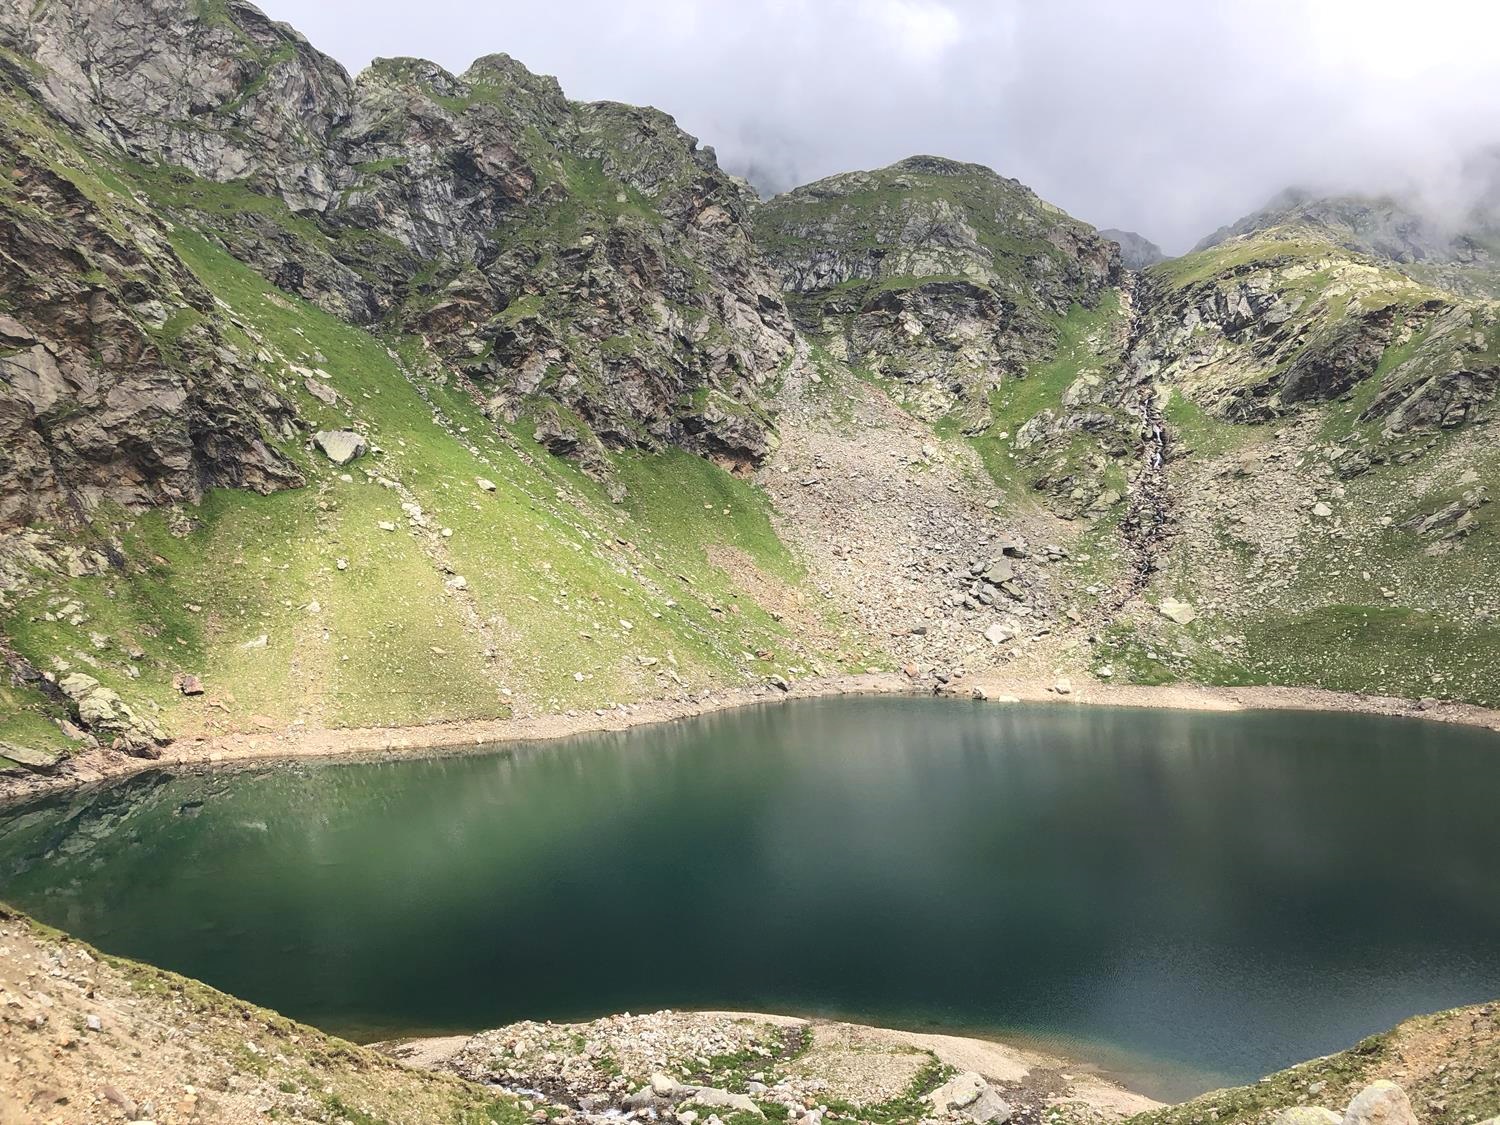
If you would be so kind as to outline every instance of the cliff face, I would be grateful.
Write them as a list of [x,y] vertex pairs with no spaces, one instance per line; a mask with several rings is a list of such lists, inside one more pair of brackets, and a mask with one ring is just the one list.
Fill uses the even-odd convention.
[[[745,226],[752,196],[663,114],[621,106],[570,104],[552,79],[538,78],[504,55],[482,58],[461,78],[419,60],[381,60],[355,81],[293,31],[238,2],[69,0],[0,13],[0,37],[11,100],[33,118],[40,144],[77,151],[80,174],[123,181],[161,211],[223,244],[277,285],[353,322],[420,336],[486,395],[496,419],[538,426],[550,447],[602,467],[601,445],[653,448],[678,445],[735,465],[751,465],[766,455],[772,432],[758,389],[794,358],[794,332],[774,281],[755,259]],[[53,458],[56,479],[47,494],[22,500],[20,484],[4,485],[7,523],[111,499],[131,505],[197,492],[167,478],[187,471],[181,450],[153,446],[135,433],[142,470],[99,488],[77,478],[68,455]],[[290,406],[265,430],[266,416],[205,388],[223,444],[215,460],[277,463],[273,438],[291,436]],[[269,487],[297,480],[295,473],[198,467],[199,484],[240,483]],[[191,401],[203,375],[186,355],[161,358]],[[179,295],[152,275],[133,301],[176,307]],[[24,438],[29,465],[58,440],[50,428],[32,426]],[[152,252],[129,227],[115,230],[126,257],[145,260]],[[91,455],[106,465],[124,454],[95,447]],[[18,265],[45,274],[51,265],[41,257]]]
[[1164,381],[1175,384],[1208,412],[1231,421],[1264,422],[1287,416],[1302,406],[1326,404],[1359,392],[1366,457],[1416,435],[1457,427],[1480,417],[1500,381],[1500,324],[1493,302],[1467,298],[1408,277],[1387,260],[1351,252],[1294,226],[1256,230],[1155,268],[1148,276],[1146,325],[1139,350]]
[[79,520],[105,499],[136,508],[176,501],[196,501],[212,486],[236,486],[263,492],[303,483],[297,468],[275,445],[295,432],[295,408],[257,368],[254,357],[232,340],[214,300],[175,254],[159,219],[90,176],[66,148],[58,145],[17,95],[0,92],[0,157],[9,171],[0,188],[0,424],[0,527],[48,519]]
[[1140,270],[1165,260],[1167,256],[1158,246],[1138,233],[1112,228],[1104,228],[1099,231],[1101,237],[1114,241],[1120,246],[1122,262],[1127,269]]
[[840,174],[772,199],[756,214],[756,240],[778,273],[802,327],[852,365],[902,385],[902,392],[932,415],[962,404],[973,414],[999,380],[1050,354],[1058,340],[1056,323],[1076,304],[1093,307],[1122,275],[1118,248],[1020,185],[980,166],[920,155],[878,171]]
[[325,208],[340,187],[341,171],[330,158],[330,142],[352,113],[352,85],[344,70],[286,25],[273,22],[252,5],[234,0],[65,0],[61,3],[8,5],[0,15],[0,43],[11,52],[11,65],[30,89],[70,127],[135,157],[180,166],[215,180],[241,179],[281,195],[296,209]]

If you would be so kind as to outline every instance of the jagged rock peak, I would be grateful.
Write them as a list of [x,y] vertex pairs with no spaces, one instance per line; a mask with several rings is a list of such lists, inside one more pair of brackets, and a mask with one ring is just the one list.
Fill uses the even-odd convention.
[[930,175],[955,175],[981,174],[998,175],[994,171],[986,166],[974,163],[963,162],[939,156],[918,154],[903,159],[890,166],[892,170],[913,172]]
[[1159,246],[1138,233],[1115,228],[1099,229],[1100,236],[1116,243],[1120,248],[1122,262],[1127,269],[1138,271],[1165,260],[1166,256]]
[[838,174],[772,198],[754,212],[755,239],[778,272],[803,330],[826,339],[834,353],[911,387],[909,400],[925,412],[942,413],[957,406],[978,413],[987,391],[1007,373],[1018,373],[1052,347],[1058,321],[1076,304],[1092,307],[1122,275],[1118,247],[1022,185],[983,166],[918,155],[878,170]]
[[337,62],[313,48],[299,33],[240,0],[57,0],[44,4],[0,5],[0,44],[36,64],[19,75],[30,91],[73,127],[115,145],[137,158],[180,165],[215,180],[248,179],[273,188],[295,208],[323,208],[335,190],[327,159],[328,140],[352,113],[352,80]]
[[565,101],[561,86],[556,77],[534,73],[523,64],[506,53],[497,52],[481,56],[473,61],[461,77],[472,86],[511,88],[522,91],[537,99]]

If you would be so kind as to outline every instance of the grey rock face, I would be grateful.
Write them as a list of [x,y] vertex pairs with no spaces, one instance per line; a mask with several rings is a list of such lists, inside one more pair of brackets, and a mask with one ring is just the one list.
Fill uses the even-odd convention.
[[74,127],[118,146],[131,155],[181,165],[215,180],[247,179],[268,185],[299,209],[326,207],[337,186],[328,158],[328,139],[351,115],[351,84],[343,69],[287,26],[270,20],[251,4],[233,0],[207,7],[190,0],[59,0],[55,3],[6,5],[0,12],[0,43],[40,63],[42,74],[29,76],[36,93]]
[[1277,254],[1277,241],[1271,240],[1257,261],[1227,265],[1221,274],[1181,286],[1167,284],[1153,273],[1142,287],[1142,325],[1131,360],[1166,381],[1187,374],[1186,393],[1211,412],[1234,422],[1267,422],[1301,407],[1333,401],[1374,376],[1393,345],[1410,340],[1410,350],[1383,373],[1380,387],[1360,415],[1361,421],[1379,422],[1388,441],[1416,431],[1455,427],[1475,419],[1500,389],[1500,362],[1492,342],[1499,330],[1495,307],[1410,286],[1410,294],[1384,295],[1381,275],[1331,247],[1322,269],[1342,270],[1348,278],[1339,291],[1371,292],[1368,308],[1352,301],[1345,310],[1303,287],[1308,266]]
[[[228,341],[215,302],[172,250],[161,227],[146,213],[105,207],[30,153],[27,140],[12,125],[0,123],[0,159],[6,160],[19,204],[0,199],[0,253],[9,267],[0,274],[0,305],[16,311],[0,318],[0,529],[42,519],[74,520],[105,499],[135,508],[175,501],[196,501],[207,487],[230,486],[269,491],[302,483],[294,465],[271,444],[292,431],[294,410]],[[167,307],[179,326],[167,346],[162,332]]]
[[369,448],[366,439],[359,433],[347,430],[320,431],[313,435],[313,440],[328,459],[337,465],[345,465],[362,455]]
[[101,685],[92,677],[82,673],[71,673],[58,684],[64,694],[75,704],[80,722],[106,741],[113,740],[118,747],[136,756],[152,758],[159,756],[157,747],[167,744],[172,740],[154,720],[133,708],[114,691]]
[[1166,256],[1156,244],[1137,233],[1114,228],[1099,229],[1100,236],[1116,243],[1120,248],[1121,260],[1126,269],[1141,270],[1165,260]]
[[801,327],[830,341],[836,353],[883,376],[921,386],[935,412],[978,399],[1005,374],[1018,372],[1049,351],[1056,340],[1051,318],[1066,314],[1075,302],[1092,306],[1122,275],[1118,249],[1087,226],[1046,204],[1023,186],[982,167],[933,157],[914,157],[877,171],[844,173],[792,191],[767,202],[755,216],[756,241],[779,273]]
[[[676,444],[738,468],[756,465],[774,443],[769,415],[756,404],[766,381],[798,359],[797,339],[774,277],[761,263],[747,231],[754,196],[662,113],[609,103],[571,104],[556,85],[503,55],[487,56],[458,77],[417,59],[379,60],[355,81],[293,31],[238,0],[204,7],[191,0],[63,0],[0,10],[0,43],[25,61],[4,67],[3,80],[35,97],[107,163],[114,154],[186,168],[208,180],[243,182],[301,214],[297,224],[271,206],[200,209],[169,203],[174,221],[199,226],[273,283],[357,324],[382,319],[422,336],[487,397],[489,413],[513,419],[559,403],[584,427],[570,454],[603,466],[598,444],[655,448]],[[56,324],[17,323],[6,354],[6,451],[0,454],[0,524],[18,523],[107,497],[135,506],[197,497],[206,485],[282,488],[300,481],[272,439],[293,437],[295,414],[213,334],[215,309],[143,214],[122,226],[65,180],[56,178],[10,234],[12,257],[36,267],[25,288],[74,274],[72,299],[111,341],[89,375],[80,372],[84,340],[55,338]],[[199,313],[178,357],[156,357],[146,312],[110,308],[120,297],[76,283],[95,258],[59,261],[90,240],[114,243],[102,267],[151,265],[129,302],[170,317],[187,304]]]

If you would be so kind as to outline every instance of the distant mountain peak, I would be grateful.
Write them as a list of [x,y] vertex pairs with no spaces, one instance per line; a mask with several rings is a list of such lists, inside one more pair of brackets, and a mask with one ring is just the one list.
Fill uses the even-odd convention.
[[1129,270],[1141,270],[1167,259],[1165,253],[1154,243],[1136,232],[1113,228],[1099,229],[1100,236],[1115,242],[1120,246],[1122,264]]

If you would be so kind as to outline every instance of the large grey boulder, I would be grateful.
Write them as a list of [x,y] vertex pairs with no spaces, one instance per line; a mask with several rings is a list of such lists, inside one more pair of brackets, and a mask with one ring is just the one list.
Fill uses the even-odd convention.
[[979,1123],[994,1123],[1000,1125],[1010,1120],[1014,1109],[979,1073],[970,1071],[959,1074],[925,1096],[937,1115],[960,1113]]
[[1386,1080],[1378,1080],[1365,1088],[1349,1103],[1343,1118],[1343,1125],[1418,1125],[1406,1092],[1396,1083]]
[[345,465],[362,455],[368,448],[368,444],[363,435],[351,430],[317,431],[313,440],[327,457],[336,465]]
[[59,682],[59,688],[76,704],[79,720],[84,726],[118,744],[119,748],[141,757],[158,757],[157,747],[170,743],[171,738],[152,718],[136,711],[113,690],[103,686],[94,678],[83,673],[72,673]]
[[763,1111],[747,1095],[734,1093],[713,1087],[697,1087],[687,1100],[692,1104],[714,1109],[723,1109],[731,1111],[748,1113],[756,1117],[764,1117]]
[[986,582],[995,586],[999,586],[1014,579],[1015,575],[1015,569],[1013,563],[1008,559],[1003,557],[992,561],[985,567],[979,576]]
[[1158,610],[1163,616],[1180,625],[1188,625],[1197,618],[1197,612],[1191,604],[1168,596],[1159,603]]
[[1271,1120],[1270,1125],[1340,1125],[1342,1119],[1340,1115],[1324,1107],[1297,1106],[1281,1110]]

